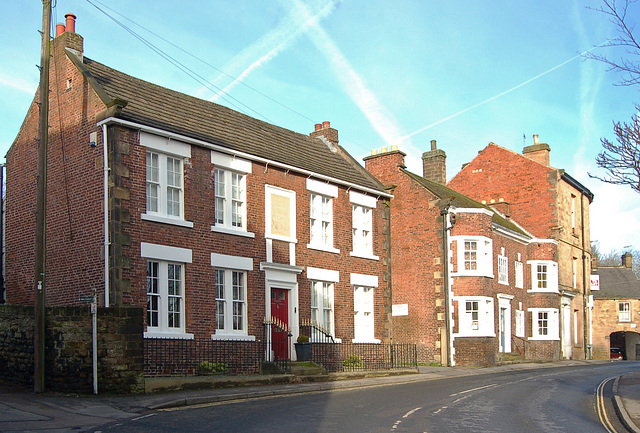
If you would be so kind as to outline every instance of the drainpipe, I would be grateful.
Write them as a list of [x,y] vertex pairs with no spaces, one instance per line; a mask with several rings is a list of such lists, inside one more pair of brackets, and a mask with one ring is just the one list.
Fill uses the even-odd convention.
[[444,282],[443,286],[445,295],[445,320],[446,336],[447,356],[446,365],[449,367],[453,365],[452,356],[453,343],[451,337],[452,333],[451,326],[451,321],[450,317],[451,313],[450,302],[451,302],[449,282],[449,251],[448,236],[449,206],[447,206],[441,210],[442,222],[442,234],[444,266]]
[[581,191],[581,226],[582,248],[583,279],[583,335],[585,355],[585,359],[589,359],[593,356],[588,350],[590,322],[591,320],[588,312],[588,301],[587,284],[586,269],[587,271],[586,263],[587,257],[585,247],[585,233],[584,210],[584,200],[585,196],[584,191]]
[[110,290],[109,283],[109,248],[110,244],[109,237],[109,190],[108,186],[109,176],[108,151],[107,128],[107,124],[102,124],[103,148],[103,184],[104,206],[104,289],[104,306],[108,308],[110,306],[109,291]]

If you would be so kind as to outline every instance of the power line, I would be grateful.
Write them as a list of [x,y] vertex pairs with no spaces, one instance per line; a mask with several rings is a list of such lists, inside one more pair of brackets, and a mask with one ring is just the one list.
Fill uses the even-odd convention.
[[[227,96],[261,117],[272,123],[266,116],[262,115],[237,99],[232,97],[206,79],[185,66],[149,42],[98,7],[93,2],[97,3],[159,39],[180,51],[232,80],[238,79],[186,50],[149,29],[137,23],[101,2],[97,0],[88,0],[86,1],[100,11],[157,53],[193,78],[202,85],[210,90],[220,94],[223,99]],[[312,119],[280,102],[257,89],[241,81],[240,84],[251,90],[272,102],[313,123]],[[197,79],[183,69],[187,69],[200,79]],[[228,101],[232,106],[237,107]]]

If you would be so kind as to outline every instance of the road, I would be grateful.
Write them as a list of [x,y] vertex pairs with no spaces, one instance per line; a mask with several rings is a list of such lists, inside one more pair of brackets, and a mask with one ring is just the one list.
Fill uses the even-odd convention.
[[379,432],[392,433],[415,432],[559,432],[626,432],[617,419],[611,403],[611,377],[640,369],[639,362],[620,362],[604,364],[516,371],[347,390],[265,398],[154,412],[127,422],[103,426],[101,432],[173,432],[178,431],[201,432],[233,431],[252,432]]

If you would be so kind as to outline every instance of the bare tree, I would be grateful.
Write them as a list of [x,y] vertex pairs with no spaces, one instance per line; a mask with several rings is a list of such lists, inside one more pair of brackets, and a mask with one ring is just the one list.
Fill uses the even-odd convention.
[[618,59],[614,60],[596,51],[590,50],[585,55],[586,58],[597,60],[602,62],[608,65],[611,71],[616,71],[621,73],[623,78],[616,84],[626,86],[640,84],[640,44],[638,39],[635,34],[635,23],[630,21],[630,10],[637,1],[635,0],[625,0],[621,1],[611,0],[603,0],[603,6],[599,8],[591,8],[608,16],[611,23],[613,23],[617,31],[617,35],[600,46],[603,47],[624,47],[624,53]]
[[[630,123],[622,122],[614,122],[614,131],[616,138],[615,142],[610,141],[606,138],[602,138],[601,141],[604,150],[597,155],[596,160],[596,164],[607,171],[607,176],[600,176],[588,173],[590,177],[612,184],[628,185],[635,191],[640,193],[640,119],[637,114],[632,115]],[[640,106],[636,106],[636,110],[640,110]]]
[[[614,122],[615,143],[605,138],[600,139],[604,150],[597,155],[595,163],[606,171],[606,176],[601,176],[588,173],[590,177],[612,184],[627,185],[640,194],[640,119],[636,113],[629,123],[623,122]],[[624,53],[618,58],[613,60],[609,57],[596,51],[591,50],[586,53],[585,57],[603,62],[609,66],[609,70],[619,72],[623,78],[616,84],[626,86],[640,84],[640,40],[635,34],[635,24],[631,20],[631,11],[637,2],[636,0],[602,0],[603,6],[593,9],[607,15],[617,30],[617,35],[600,46],[603,47],[624,47]],[[636,110],[640,110],[640,105],[636,105]]]

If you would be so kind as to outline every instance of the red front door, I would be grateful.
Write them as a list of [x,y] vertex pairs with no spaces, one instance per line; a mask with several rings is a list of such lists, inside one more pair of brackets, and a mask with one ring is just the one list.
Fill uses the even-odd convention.
[[288,330],[288,290],[272,288],[271,291],[271,316],[282,324],[284,329],[277,327],[272,327],[272,348],[275,359],[288,359],[289,348],[288,337],[288,331],[283,330]]

